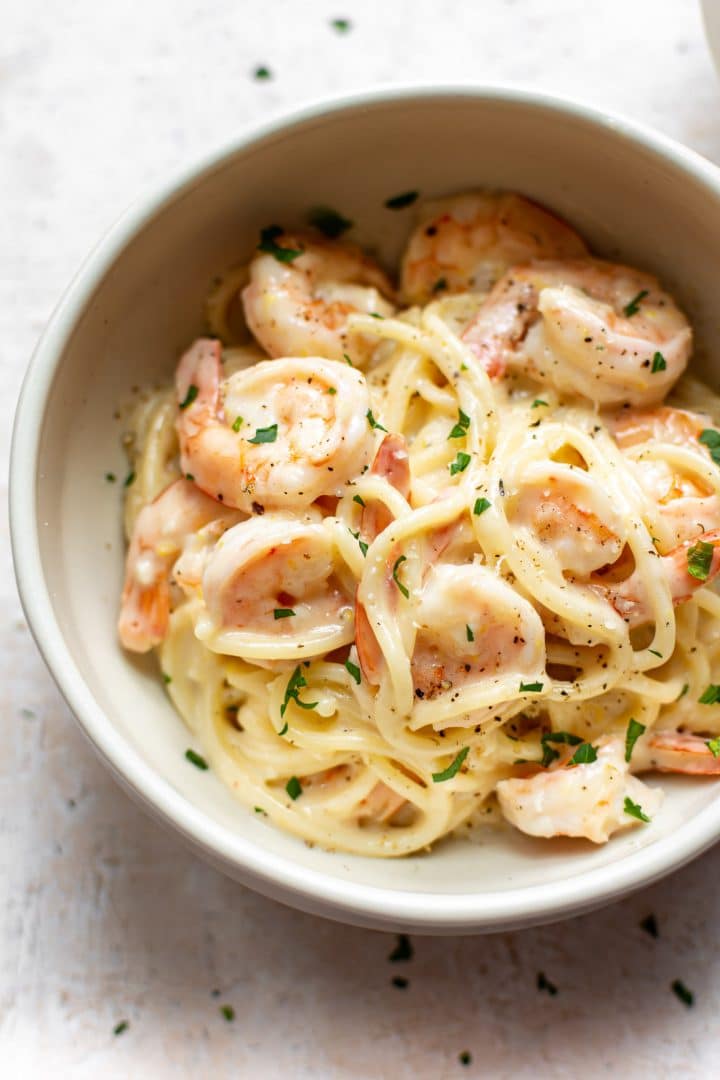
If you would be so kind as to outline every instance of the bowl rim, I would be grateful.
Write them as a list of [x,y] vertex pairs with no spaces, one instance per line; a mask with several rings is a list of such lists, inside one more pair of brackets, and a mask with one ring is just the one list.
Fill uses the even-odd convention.
[[640,123],[559,95],[542,93],[509,84],[481,85],[461,82],[436,85],[421,83],[383,86],[315,100],[246,128],[236,137],[208,151],[137,199],[88,254],[55,308],[33,354],[22,385],[13,428],[10,468],[10,530],[14,567],[22,606],[39,651],[82,730],[122,784],[158,817],[178,831],[195,848],[257,890],[299,907],[349,921],[423,929],[429,932],[478,931],[558,919],[607,902],[675,870],[713,844],[720,835],[720,800],[705,807],[673,832],[614,862],[574,874],[566,880],[483,893],[424,893],[365,884],[293,862],[213,820],[165,781],[114,725],[94,697],[77,668],[55,618],[40,558],[36,479],[42,420],[59,360],[97,286],[122,251],[159,212],[236,155],[268,137],[334,114],[433,101],[467,100],[554,113],[604,129],[673,165],[720,199],[720,169],[694,151]]

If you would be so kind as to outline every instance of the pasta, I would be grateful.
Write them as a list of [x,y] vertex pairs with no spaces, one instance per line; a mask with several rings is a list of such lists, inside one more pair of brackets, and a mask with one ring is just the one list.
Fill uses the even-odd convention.
[[[135,412],[128,441],[135,478],[126,498],[126,528],[130,544],[120,623],[122,644],[137,650],[157,648],[168,693],[214,771],[251,811],[324,848],[377,856],[402,856],[501,816],[530,835],[576,835],[602,843],[617,829],[640,825],[660,810],[661,791],[634,775],[647,771],[720,772],[720,622],[714,577],[720,567],[720,400],[685,372],[692,332],[671,297],[647,274],[592,259],[572,228],[520,196],[475,193],[427,205],[407,248],[398,291],[370,258],[344,243],[305,233],[265,229],[255,257],[215,287],[207,310],[212,334],[191,346],[177,368],[175,387],[146,393]],[[237,326],[238,296],[255,341]]]

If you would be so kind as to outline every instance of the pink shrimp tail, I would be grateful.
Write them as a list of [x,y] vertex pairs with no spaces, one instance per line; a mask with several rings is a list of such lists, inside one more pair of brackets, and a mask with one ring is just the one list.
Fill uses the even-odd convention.
[[145,653],[163,641],[166,635],[169,621],[169,585],[165,578],[159,580],[150,587],[144,587],[132,580],[126,581],[122,596],[120,617],[118,623],[118,633],[123,647],[134,652]]

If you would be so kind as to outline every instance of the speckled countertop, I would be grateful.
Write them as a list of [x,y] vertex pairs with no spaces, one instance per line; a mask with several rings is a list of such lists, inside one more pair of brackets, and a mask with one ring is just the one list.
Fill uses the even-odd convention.
[[[412,959],[389,964],[394,937],[332,924],[287,910],[235,885],[202,863],[131,804],[89,750],[38,657],[23,619],[13,584],[4,498],[0,574],[0,689],[4,730],[0,762],[0,1072],[3,1077],[454,1077],[717,1076],[720,1045],[720,848],[664,882],[602,911],[557,926],[484,938],[415,939]],[[693,0],[610,0],[587,6],[564,0],[295,0],[214,0],[134,0],[61,4],[25,0],[4,7],[0,40],[0,360],[2,367],[0,454],[7,461],[11,417],[27,357],[61,290],[94,240],[147,184],[231,136],[252,120],[307,98],[388,81],[463,79],[511,81],[568,94],[646,121],[720,162],[720,88],[705,45],[699,11]],[[695,994],[689,1009],[670,989],[678,978]],[[656,916],[658,938],[639,925],[651,912]],[[270,80],[252,79],[258,65],[268,66]],[[540,971],[558,992],[537,988]],[[352,23],[345,33],[331,25],[337,17]]]

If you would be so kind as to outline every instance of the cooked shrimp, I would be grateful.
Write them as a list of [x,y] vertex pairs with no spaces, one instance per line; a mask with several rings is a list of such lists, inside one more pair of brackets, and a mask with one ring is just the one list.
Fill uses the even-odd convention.
[[[720,571],[720,530],[702,534],[695,542],[685,541],[665,556],[659,556],[674,606],[688,601],[699,587],[709,584]],[[609,599],[615,609],[631,627],[641,626],[651,619],[651,608],[647,596],[643,594],[641,577],[636,570],[624,581],[607,585],[594,582],[591,587]],[[695,576],[689,572],[697,555],[707,555],[707,565],[700,566],[700,576]]]
[[624,544],[624,529],[622,516],[614,506],[610,495],[601,489],[591,474],[564,464],[556,464],[549,470],[543,466],[536,480],[530,469],[509,515],[513,523],[527,527],[542,544],[551,548],[562,570],[583,576],[615,562],[620,557]]
[[650,452],[653,443],[676,445],[696,452],[701,469],[707,460],[707,450],[698,440],[704,429],[712,426],[709,418],[686,410],[663,406],[653,410],[639,410],[626,409],[605,420],[620,448],[627,456],[645,494],[650,498],[659,518],[668,528],[675,544],[694,539],[703,533],[720,528],[720,498],[704,477],[682,465]]
[[409,303],[422,304],[446,293],[485,292],[512,266],[536,259],[571,258],[584,255],[587,249],[579,235],[562,220],[532,201],[512,193],[473,192],[424,203],[419,223],[411,236],[403,258],[401,278],[403,296]]
[[584,397],[604,407],[629,401],[632,405],[648,405],[660,402],[685,369],[691,352],[692,331],[684,315],[653,276],[627,267],[591,259],[541,262],[512,268],[495,286],[463,337],[493,377],[501,376],[509,366],[553,385],[559,392]]
[[538,773],[530,778],[516,778],[500,781],[495,790],[503,814],[509,822],[526,834],[542,837],[566,836],[586,838],[598,844],[605,843],[615,831],[638,823],[638,818],[626,812],[626,799],[631,800],[649,819],[654,816],[662,800],[662,792],[647,786],[629,773],[629,765],[624,761],[624,743],[618,738],[603,738],[596,743],[597,757],[592,763],[573,765],[565,764]]
[[351,367],[316,358],[265,361],[235,373],[223,382],[219,342],[200,338],[181,359],[175,376],[180,411],[177,422],[183,472],[193,475],[196,485],[225,504],[249,512],[287,507],[305,508],[322,495],[339,495],[347,481],[360,473],[371,458],[375,439],[366,417],[370,404],[365,378]]
[[275,249],[298,253],[292,257],[263,253],[256,256],[250,264],[250,283],[244,290],[242,296],[246,320],[255,337],[270,356],[318,356],[341,361],[348,355],[356,366],[364,365],[376,343],[348,330],[348,316],[357,313],[386,316],[394,314],[392,285],[382,269],[358,248],[337,242],[314,238],[302,233],[286,233],[281,231],[273,236]]
[[135,523],[126,560],[125,577],[118,628],[123,647],[136,652],[146,652],[163,640],[167,632],[170,606],[170,573],[187,540],[210,523],[218,525],[215,535],[239,520],[240,515],[211,498],[186,479],[180,479],[169,486],[139,513]]
[[[405,499],[409,498],[411,480],[407,445],[403,436],[396,434],[387,434],[380,445],[370,470],[372,474],[384,477]],[[380,503],[374,502],[364,507],[361,520],[361,533],[364,540],[371,543],[391,522],[392,516],[388,508]]]
[[411,664],[415,691],[419,698],[432,698],[451,688],[456,690],[470,683],[510,672],[517,674],[519,681],[543,672],[545,649],[544,631],[540,618],[532,605],[493,572],[479,564],[463,565],[440,564],[431,568],[424,583],[414,617],[417,633]]
[[353,603],[339,574],[331,532],[325,528],[316,514],[300,519],[295,515],[276,513],[252,518],[231,529],[218,541],[207,562],[203,578],[203,594],[209,618],[198,625],[197,636],[215,651],[256,659],[308,658],[350,643],[354,635]]
[[654,771],[685,774],[720,776],[720,756],[713,752],[709,744],[709,740],[693,734],[669,731],[654,731],[638,740],[632,753],[631,766],[634,772]]

